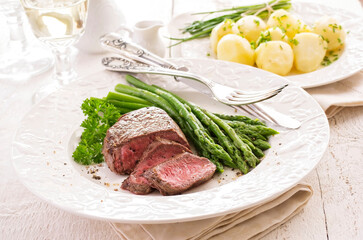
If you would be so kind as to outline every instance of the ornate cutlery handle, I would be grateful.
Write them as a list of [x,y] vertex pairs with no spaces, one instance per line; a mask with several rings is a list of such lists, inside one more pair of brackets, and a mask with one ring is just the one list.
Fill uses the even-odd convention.
[[133,60],[145,63],[151,66],[159,66],[172,69],[177,69],[177,66],[156,55],[152,53],[135,43],[129,40],[128,38],[116,33],[110,33],[101,37],[100,40],[101,46],[107,50],[117,53],[126,57]]
[[[210,88],[214,87],[214,82],[200,76],[194,74],[190,72],[186,72],[173,69],[166,68],[158,66],[151,66],[144,63],[138,63],[128,59],[120,57],[106,57],[102,59],[102,63],[107,70],[123,72],[136,73],[142,73],[155,74],[172,76],[177,77],[182,77],[177,79],[181,81],[183,77],[184,78],[192,79],[201,83],[205,85]],[[117,62],[117,64],[114,63]]]

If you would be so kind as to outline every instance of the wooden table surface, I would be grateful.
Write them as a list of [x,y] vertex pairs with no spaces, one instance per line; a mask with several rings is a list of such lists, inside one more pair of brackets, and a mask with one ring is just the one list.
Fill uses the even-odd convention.
[[[346,108],[335,116],[329,119],[331,137],[328,148],[317,168],[308,175],[304,181],[312,185],[314,194],[307,206],[298,215],[263,238],[267,240],[272,239],[363,239],[363,121],[363,107]],[[10,151],[13,134],[21,118],[31,107],[30,98],[37,87],[48,82],[51,72],[49,71],[24,83],[0,82],[1,103],[0,108],[0,208],[0,239],[119,239],[108,223],[79,217],[58,209],[42,201],[26,190],[16,178],[10,162],[11,155]],[[118,2],[129,24],[140,20],[149,19],[163,20],[166,24],[172,17],[184,12],[207,10],[231,6],[236,2],[240,5],[249,3],[249,1],[209,0],[136,0]],[[85,76],[103,70],[99,63],[100,56],[79,52],[77,59],[77,70],[80,76]],[[363,13],[358,0],[333,1],[319,0],[319,2],[340,8],[351,10],[357,13]]]

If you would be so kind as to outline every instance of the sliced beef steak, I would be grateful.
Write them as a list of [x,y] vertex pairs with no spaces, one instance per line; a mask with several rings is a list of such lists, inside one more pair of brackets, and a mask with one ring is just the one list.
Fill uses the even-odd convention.
[[179,127],[168,115],[164,110],[156,107],[149,107],[136,110],[128,113],[121,116],[118,122],[108,129],[104,142],[103,149],[103,154],[110,170],[120,174],[129,174],[133,171],[141,156],[148,146],[157,138],[167,139],[181,144],[189,148],[187,140]]
[[207,181],[212,177],[216,169],[216,166],[206,158],[200,157],[187,152],[185,152],[176,156],[170,160],[159,164],[155,167],[151,168],[144,173],[144,177],[151,183],[153,188],[155,188],[159,190],[161,194],[166,195],[170,195],[179,194],[189,189]]
[[159,139],[150,144],[142,156],[134,171],[130,175],[122,184],[121,188],[132,192],[136,194],[149,194],[152,190],[151,185],[147,179],[143,175],[145,171],[161,163],[169,160],[175,156],[182,153],[187,152],[191,152],[190,149],[178,143],[169,140],[163,139]]

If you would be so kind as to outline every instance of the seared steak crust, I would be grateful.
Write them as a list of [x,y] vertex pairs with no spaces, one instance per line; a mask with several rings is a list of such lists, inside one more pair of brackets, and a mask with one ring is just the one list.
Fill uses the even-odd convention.
[[183,133],[179,127],[169,116],[164,110],[156,107],[147,107],[124,114],[120,118],[112,127],[108,129],[104,142],[103,149],[103,154],[110,170],[120,174],[130,174],[134,169],[140,158],[150,143],[154,142],[156,138],[168,139],[183,145],[189,149],[189,145]]
[[159,190],[161,194],[166,195],[172,195],[179,194],[191,188],[199,185],[211,179],[216,169],[216,166],[206,158],[197,156],[187,152],[175,156],[171,160],[163,162],[148,170],[144,173],[144,177],[151,183],[153,188],[155,188]]
[[169,160],[175,156],[184,152],[191,152],[191,150],[184,146],[180,144],[169,140],[163,139],[159,139],[150,144],[140,159],[139,163],[136,165],[135,170],[131,173],[129,177],[123,181],[121,188],[127,190],[131,191],[133,193],[141,195],[150,193],[153,189],[151,188],[151,184],[143,175],[145,171],[161,163]]

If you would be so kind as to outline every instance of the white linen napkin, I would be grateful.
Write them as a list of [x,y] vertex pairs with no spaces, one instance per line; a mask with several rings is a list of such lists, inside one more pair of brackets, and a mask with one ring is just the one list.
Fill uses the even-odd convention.
[[225,239],[256,239],[260,238],[287,221],[294,216],[307,204],[313,193],[312,188],[306,184],[299,184],[286,192],[275,198],[239,212],[212,218],[194,221],[177,223],[163,224],[136,224],[110,223],[113,228],[122,240],[164,240],[168,239],[179,240],[192,240],[197,239],[201,240],[208,239],[214,240]]
[[332,117],[340,111],[345,107],[363,106],[363,71],[360,72],[346,79],[327,85],[319,87],[308,89],[307,88],[307,92],[313,96],[318,102],[321,106],[325,112],[328,118]]

